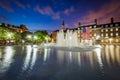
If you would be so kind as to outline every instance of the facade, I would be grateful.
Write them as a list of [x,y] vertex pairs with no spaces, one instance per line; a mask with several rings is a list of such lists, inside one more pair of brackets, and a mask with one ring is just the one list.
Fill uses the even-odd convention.
[[[89,25],[80,25],[80,24],[79,22],[78,28],[70,29],[71,30],[77,31],[78,37],[79,40],[77,41],[84,43],[100,44],[113,43],[120,43],[120,22],[114,22],[114,20],[115,19],[111,18],[111,22],[110,23],[102,24],[97,24],[97,20],[95,18],[95,24]],[[89,27],[90,28],[89,37],[87,38],[83,38],[84,31],[83,30],[84,28],[88,28]],[[51,33],[52,37],[51,35],[52,42],[55,42],[56,40],[57,31],[60,31],[58,30]],[[63,28],[63,25],[62,26]]]

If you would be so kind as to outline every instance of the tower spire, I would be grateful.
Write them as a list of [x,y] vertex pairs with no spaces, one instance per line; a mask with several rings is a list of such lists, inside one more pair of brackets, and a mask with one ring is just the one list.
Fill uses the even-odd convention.
[[62,28],[64,31],[65,28],[64,19],[62,22]]

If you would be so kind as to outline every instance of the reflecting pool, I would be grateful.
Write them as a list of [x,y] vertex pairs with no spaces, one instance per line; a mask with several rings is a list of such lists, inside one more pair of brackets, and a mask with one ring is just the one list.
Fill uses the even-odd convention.
[[93,50],[89,51],[81,51],[79,52],[67,51],[54,48],[38,48],[37,45],[26,45],[24,46],[1,46],[0,49],[0,80],[120,80],[120,45],[102,45],[102,48],[97,48]]

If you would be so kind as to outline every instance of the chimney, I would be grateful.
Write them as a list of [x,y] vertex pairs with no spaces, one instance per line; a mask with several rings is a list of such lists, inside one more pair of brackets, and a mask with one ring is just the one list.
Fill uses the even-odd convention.
[[114,18],[112,16],[111,21],[111,23],[114,23]]
[[94,20],[94,21],[97,26],[97,19]]

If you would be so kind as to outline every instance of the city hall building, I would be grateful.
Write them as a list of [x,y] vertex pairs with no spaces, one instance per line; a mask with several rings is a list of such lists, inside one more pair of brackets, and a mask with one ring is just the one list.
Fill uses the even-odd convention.
[[[79,42],[86,43],[99,44],[103,44],[110,43],[108,44],[115,43],[120,43],[120,22],[114,22],[114,20],[115,19],[111,18],[111,22],[110,23],[102,24],[97,24],[97,20],[95,18],[95,24],[89,25],[81,25],[79,22],[78,27],[79,28],[68,29],[71,30],[75,31],[77,32],[78,40]],[[56,40],[57,32],[60,30],[55,30],[57,31],[53,31],[51,35],[51,40],[52,42],[56,42]],[[67,29],[65,29],[64,20],[62,24],[62,28],[65,32]],[[89,32],[86,31],[88,30],[84,30],[88,28],[89,28]],[[86,37],[82,36],[85,34]]]

